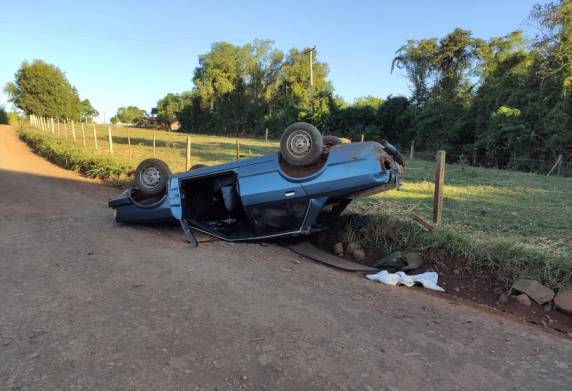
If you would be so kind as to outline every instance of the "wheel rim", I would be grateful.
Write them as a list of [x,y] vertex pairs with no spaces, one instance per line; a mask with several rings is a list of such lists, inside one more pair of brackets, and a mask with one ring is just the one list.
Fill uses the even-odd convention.
[[152,188],[156,187],[159,183],[161,179],[161,173],[158,168],[154,166],[150,166],[141,171],[140,176],[140,181],[143,186],[147,188]]
[[297,130],[291,134],[288,140],[288,144],[290,152],[294,155],[299,157],[307,155],[311,151],[312,143],[310,135],[306,132],[302,130]]

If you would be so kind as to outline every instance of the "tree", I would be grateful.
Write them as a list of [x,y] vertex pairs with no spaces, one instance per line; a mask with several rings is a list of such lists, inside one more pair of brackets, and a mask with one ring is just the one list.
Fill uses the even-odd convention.
[[8,115],[5,110],[4,107],[0,106],[0,124],[9,124]]
[[418,106],[422,106],[428,98],[432,83],[436,70],[437,42],[436,38],[417,40],[409,40],[407,44],[398,49],[391,65],[391,73],[395,68],[404,70],[411,84],[412,92],[412,100]]
[[51,117],[61,119],[79,119],[80,113],[79,97],[77,91],[69,82],[66,78],[64,73],[57,67],[39,60],[35,60],[31,63],[24,61],[15,75],[15,81],[8,83],[5,87],[5,91],[9,96],[10,101],[27,115],[33,114],[38,116]]
[[175,94],[169,94],[158,102],[156,111],[161,121],[176,116],[186,129],[233,133],[238,130],[261,131],[266,127],[282,128],[297,120],[309,120],[324,124],[330,108],[329,101],[333,89],[326,79],[328,71],[326,64],[317,61],[313,63],[314,76],[315,104],[314,117],[310,113],[310,93],[309,56],[302,51],[292,49],[287,56],[279,50],[273,48],[273,42],[268,40],[256,40],[240,47],[223,41],[212,45],[211,50],[199,57],[199,66],[194,70],[193,79],[194,89],[182,100]]
[[135,123],[147,115],[145,111],[135,106],[129,106],[127,107],[120,107],[115,116],[111,120],[112,123],[119,123],[117,122],[128,124],[133,124]]
[[156,114],[158,119],[159,123],[163,124],[167,124],[171,121],[177,118],[177,117],[183,108],[183,100],[181,96],[177,94],[168,93],[165,97],[161,99],[157,102],[157,106],[153,110],[153,114]]
[[93,118],[99,116],[99,112],[94,108],[93,107],[90,102],[89,99],[85,99],[80,102],[80,117],[83,119],[89,120],[93,120]]

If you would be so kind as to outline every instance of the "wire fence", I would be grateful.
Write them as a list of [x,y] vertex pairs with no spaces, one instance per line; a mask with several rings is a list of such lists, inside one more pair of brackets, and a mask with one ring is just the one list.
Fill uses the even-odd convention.
[[[475,149],[467,153],[455,151],[447,151],[447,163],[467,165],[476,167],[491,168],[514,170],[554,176],[572,176],[572,160],[564,157],[565,155],[559,154],[554,157],[547,157],[544,150],[531,148],[529,151],[532,155],[539,156],[537,158],[513,156],[502,154],[488,152],[480,153]],[[435,151],[411,151],[408,157],[424,160],[435,160],[437,155]],[[565,156],[572,156],[572,154]]]
[[239,137],[229,137],[199,134],[193,134],[101,124],[89,122],[60,121],[50,118],[38,117],[31,115],[28,122],[34,130],[41,132],[44,136],[54,138],[60,142],[94,155],[106,155],[117,159],[135,164],[146,158],[155,157],[166,161],[173,170],[187,170],[193,165],[198,163],[217,164],[248,157],[258,156],[276,149],[278,143],[268,139],[268,133],[264,134],[262,138],[258,139]]
[[[29,121],[34,128],[46,134],[96,154],[109,154],[135,163],[149,157],[160,158],[177,169],[187,169],[192,165],[198,163],[218,164],[246,157],[257,156],[273,150],[278,146],[277,142],[268,139],[268,128],[261,139],[237,137],[228,137],[216,135],[190,134],[157,130],[108,125],[84,122],[62,121],[31,115]],[[447,163],[461,164],[477,167],[507,169],[557,176],[572,176],[572,161],[562,155],[554,157],[545,157],[545,150],[530,148],[529,152],[538,158],[511,156],[491,152],[479,153],[476,149],[467,151],[447,151]],[[425,160],[436,160],[437,151],[415,151],[411,150],[407,155],[411,158]],[[367,141],[362,133],[358,141]],[[401,151],[405,152],[407,148],[400,147]],[[565,156],[572,156],[572,146],[571,153]]]

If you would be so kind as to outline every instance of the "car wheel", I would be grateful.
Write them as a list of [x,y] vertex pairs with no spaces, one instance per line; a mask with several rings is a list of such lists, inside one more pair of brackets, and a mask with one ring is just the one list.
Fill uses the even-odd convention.
[[322,136],[316,127],[308,123],[303,122],[299,122],[293,124],[286,128],[282,135],[280,142],[280,151],[283,159],[288,163],[294,166],[307,166],[316,162],[320,157],[322,153],[323,143]]
[[158,194],[166,190],[167,182],[171,174],[167,164],[159,159],[150,158],[144,160],[140,163],[135,171],[135,186],[144,194],[150,196]]

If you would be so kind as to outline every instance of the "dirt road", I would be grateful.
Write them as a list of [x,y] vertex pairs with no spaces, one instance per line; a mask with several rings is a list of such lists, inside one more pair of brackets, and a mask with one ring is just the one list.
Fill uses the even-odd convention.
[[197,249],[189,248],[176,228],[129,227],[115,224],[105,202],[118,190],[89,181],[52,165],[31,153],[18,139],[13,128],[2,126],[0,132],[0,390],[397,390],[572,389],[572,345],[564,338],[434,297],[415,289],[387,287],[366,280],[361,276],[337,271],[305,260],[278,246],[263,247],[255,244],[204,243]]

